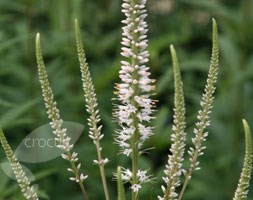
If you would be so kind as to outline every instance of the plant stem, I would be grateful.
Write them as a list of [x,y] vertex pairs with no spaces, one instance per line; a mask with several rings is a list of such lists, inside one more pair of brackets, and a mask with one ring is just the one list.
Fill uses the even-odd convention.
[[102,158],[101,152],[100,148],[101,149],[99,140],[97,140],[95,145],[96,145],[97,154],[99,163],[102,163],[100,164],[99,164],[99,168],[100,172],[103,185],[104,192],[106,200],[110,200],[108,188],[106,179],[104,166]]
[[[138,131],[135,131],[134,136],[133,134],[132,145],[132,169],[133,177],[133,181],[132,185],[137,184],[138,184],[138,179],[137,174],[139,162],[139,158],[138,141]],[[138,192],[136,192],[132,191],[132,200],[138,200]],[[136,125],[135,127],[137,127]]]
[[[134,133],[132,137],[131,145],[132,149],[132,157],[131,155],[132,161],[132,172],[133,176],[132,185],[137,184],[138,184],[138,179],[137,175],[139,164],[139,147],[138,149],[139,141],[138,143],[139,139],[138,125],[139,121],[137,115],[136,117],[136,113],[134,113],[132,117],[133,117],[133,122],[135,129]],[[138,192],[134,192],[132,189],[132,200],[138,200]],[[134,92],[134,94],[138,95],[139,91],[138,87],[135,85],[133,86]],[[133,67],[137,65],[138,63],[139,62],[135,59],[132,59],[132,65]],[[133,73],[133,78],[138,80],[138,73],[136,72]],[[135,106],[138,106],[134,100],[132,100],[132,104]],[[133,48],[133,52],[136,52],[136,49],[133,45],[132,50]]]
[[[196,145],[195,143],[195,148],[194,153],[192,157],[192,161],[191,161],[189,170],[186,176],[183,186],[179,195],[179,196],[178,200],[181,200],[182,198],[189,181],[191,178],[193,171],[196,170],[197,165],[198,167],[197,160],[198,158],[201,154],[202,145],[203,139],[198,139]],[[208,118],[208,114],[207,114],[209,110],[208,106],[205,106],[203,109],[203,114],[204,112],[201,122],[201,124],[205,124],[207,122]],[[205,126],[201,126],[198,132],[197,138],[203,138],[204,130],[206,128]],[[211,106],[211,103],[210,104]]]
[[75,162],[71,161],[72,157],[70,152],[66,152],[66,154],[68,157],[69,161],[71,165],[71,167],[74,172],[76,179],[81,181],[78,182],[81,190],[84,196],[84,200],[88,200],[88,196],[84,186],[83,182],[80,180],[80,176],[77,169]]
[[[137,113],[134,113],[132,117],[133,117],[133,124],[135,129],[134,134],[133,134],[131,143],[132,149],[132,175],[133,173],[132,182],[132,186],[135,184],[139,184],[139,181],[137,175],[138,170],[139,166],[139,137],[138,126],[139,120],[137,116],[137,115],[138,111],[137,112]],[[132,22],[134,22],[133,29],[133,30],[137,30],[138,29],[138,25],[136,22],[137,14],[133,12],[131,15]],[[140,65],[139,60],[136,58],[131,58],[131,64],[132,68],[136,68],[134,67]],[[134,84],[132,87],[136,96],[138,96],[140,92],[140,88],[136,85]],[[131,48],[132,52],[136,55],[138,55],[139,49],[133,44],[132,43]],[[137,200],[139,199],[138,192],[135,192],[132,188],[132,200]],[[139,80],[138,70],[133,71],[133,79],[135,80]],[[132,33],[133,41],[138,41],[139,34],[134,32]],[[137,0],[132,0],[130,3],[133,8],[134,8],[137,3]],[[137,109],[138,110],[139,108],[138,104],[132,98],[132,105],[134,105]]]
[[125,200],[125,191],[122,178],[122,173],[121,168],[122,167],[118,166],[117,171],[117,179],[118,195],[118,200]]
[[[138,125],[139,121],[137,115],[135,114],[137,113],[133,114],[133,121],[135,129],[134,133],[132,137],[132,143],[131,141],[132,151],[132,165],[133,181],[132,185],[137,184],[138,184],[138,179],[137,175],[139,164],[139,141],[138,143],[139,139]],[[132,189],[132,200],[137,200],[139,199],[138,194],[138,192],[134,192]],[[139,88],[135,85],[133,86],[134,92],[134,94],[138,95],[139,91]],[[136,59],[132,59],[132,65],[133,67],[139,64],[137,60]],[[138,75],[139,74],[135,71],[133,75],[133,78],[137,80],[139,79]],[[135,106],[138,106],[134,100],[132,100],[132,104]],[[137,51],[135,47],[133,46],[132,47],[132,51],[138,53],[135,51]]]
[[[196,166],[197,158],[199,157],[199,153],[201,148],[201,142],[203,141],[198,141],[197,146],[196,144],[196,149],[192,158],[192,163],[191,161],[190,167],[185,179],[183,186],[179,195],[179,196],[178,200],[181,200],[188,184],[188,183],[192,176],[192,174]],[[203,135],[204,129],[203,127],[201,131],[200,129],[200,135]]]
[[[191,178],[193,172],[193,168],[190,168],[187,175],[186,176],[183,186],[179,195],[179,196],[178,200],[181,200],[185,191],[189,181]],[[195,154],[193,160],[194,158],[194,162],[196,162],[198,156],[199,155]]]

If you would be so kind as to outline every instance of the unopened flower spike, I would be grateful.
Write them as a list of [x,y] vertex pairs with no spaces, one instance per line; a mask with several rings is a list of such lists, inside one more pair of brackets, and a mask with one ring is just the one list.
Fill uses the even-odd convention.
[[97,108],[97,104],[98,106],[95,90],[89,70],[88,63],[86,62],[86,58],[85,54],[81,37],[80,29],[77,20],[75,20],[75,25],[76,41],[78,56],[80,64],[81,77],[82,77],[84,95],[86,103],[86,109],[89,114],[88,122],[89,128],[89,136],[93,141],[96,147],[98,160],[94,160],[94,164],[97,164],[99,167],[103,185],[106,200],[110,200],[109,193],[107,183],[106,181],[104,165],[108,163],[110,159],[106,158],[102,159],[102,149],[100,145],[100,141],[103,137],[105,135],[101,134],[102,125],[99,125],[101,118],[99,114],[99,110]]
[[2,129],[0,127],[0,140],[3,148],[5,152],[6,156],[10,163],[10,165],[13,171],[17,181],[22,193],[27,200],[39,200],[38,196],[35,190],[31,184],[31,183],[25,173],[13,152],[7,141],[5,137]]
[[[147,38],[148,26],[145,20],[147,16],[146,9],[146,0],[123,0],[122,6],[122,10],[126,18],[121,22],[124,24],[121,45],[122,43],[121,54],[124,58],[121,62],[121,70],[119,71],[120,83],[116,84],[116,92],[119,103],[115,108],[114,112],[114,116],[117,120],[120,127],[116,132],[118,136],[114,139],[120,148],[120,152],[125,155],[131,157],[132,161],[132,169],[127,171],[122,171],[123,175],[129,178],[129,182],[131,182],[132,196],[133,199],[138,199],[138,192],[140,189],[143,182],[138,176],[138,173],[141,173],[139,169],[139,158],[141,149],[143,144],[153,133],[153,129],[148,123],[153,119],[154,105],[154,100],[151,99],[152,93],[154,89],[154,80],[150,79],[149,67],[145,65],[149,60],[149,53],[147,50],[148,42]],[[131,173],[133,176],[126,175]]]
[[167,186],[162,188],[164,194],[163,198],[159,196],[159,199],[172,200],[176,199],[178,196],[176,190],[180,185],[180,177],[182,173],[183,169],[182,167],[184,158],[185,145],[186,137],[185,129],[186,125],[185,118],[185,106],[183,88],[183,83],[181,77],[179,65],[175,49],[172,44],[170,48],[173,63],[174,75],[174,86],[175,90],[174,97],[174,111],[172,131],[171,138],[172,143],[170,149],[171,155],[168,155],[168,162],[164,171],[165,175],[163,179]]
[[251,174],[252,170],[252,155],[253,157],[252,150],[252,142],[250,129],[248,125],[246,120],[243,120],[244,131],[245,135],[245,153],[244,162],[241,174],[237,188],[234,195],[233,200],[246,200],[247,198],[248,193],[248,189],[250,185]]
[[63,126],[63,120],[61,119],[59,110],[58,110],[56,101],[54,101],[54,96],[48,80],[48,76],[46,70],[43,60],[40,42],[40,36],[38,32],[36,39],[36,54],[38,69],[39,78],[41,85],[42,93],[47,111],[48,118],[51,120],[50,124],[54,134],[58,143],[57,147],[65,151],[62,155],[62,158],[68,161],[71,166],[71,170],[68,170],[74,175],[69,180],[74,181],[79,184],[80,188],[83,193],[85,199],[89,199],[88,198],[83,182],[87,179],[88,176],[81,173],[80,175],[79,171],[80,165],[77,153],[72,151],[74,145],[70,143],[71,138],[67,134],[67,130],[61,126]]
[[219,50],[218,43],[218,35],[217,24],[214,18],[212,21],[213,30],[212,45],[212,50],[211,61],[207,79],[203,95],[200,103],[201,107],[201,110],[199,110],[197,118],[198,122],[195,124],[196,128],[194,128],[194,136],[192,139],[193,147],[190,147],[188,152],[190,156],[190,165],[189,169],[186,173],[185,181],[181,190],[178,200],[181,200],[188,183],[192,176],[192,172],[200,169],[198,160],[199,156],[203,155],[204,153],[205,146],[203,146],[203,142],[207,139],[208,133],[205,129],[210,125],[210,115],[213,102],[214,98],[214,93],[216,88],[215,85],[217,81],[218,71]]

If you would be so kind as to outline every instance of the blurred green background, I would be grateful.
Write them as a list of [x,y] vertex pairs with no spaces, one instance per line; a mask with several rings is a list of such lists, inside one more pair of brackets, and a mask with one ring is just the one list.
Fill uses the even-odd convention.
[[[209,136],[205,155],[200,159],[202,170],[195,173],[186,192],[185,200],[220,200],[231,199],[236,187],[242,165],[244,149],[244,139],[241,118],[247,119],[253,130],[253,0],[148,0],[148,9],[149,39],[151,57],[149,65],[151,69],[153,78],[157,79],[157,94],[155,98],[159,100],[155,119],[152,124],[156,127],[154,136],[146,143],[146,147],[155,147],[150,153],[142,157],[141,164],[144,168],[149,168],[156,178],[154,183],[145,185],[141,193],[141,199],[156,199],[157,194],[161,194],[161,178],[169,151],[173,102],[173,79],[169,46],[172,42],[176,47],[181,67],[187,106],[188,140],[187,147],[191,144],[190,139],[204,85],[208,70],[211,50],[211,17],[216,18],[219,27],[220,63],[219,77]],[[50,81],[62,116],[64,120],[86,124],[87,115],[84,108],[84,102],[74,36],[73,23],[76,17],[79,21],[87,56],[98,97],[105,137],[102,143],[104,156],[111,160],[106,169],[112,199],[116,199],[115,181],[111,179],[117,165],[128,166],[130,161],[118,155],[118,147],[113,144],[114,130],[116,126],[111,117],[112,110],[113,86],[118,80],[118,72],[120,65],[120,58],[121,20],[123,16],[120,11],[120,0],[0,0],[0,122],[10,143],[14,150],[22,139],[34,129],[48,122],[45,109],[42,101],[36,67],[34,42],[37,31],[41,33],[42,46]],[[77,200],[82,198],[78,186],[68,180],[70,174],[66,170],[68,164],[60,158],[48,162],[37,164],[24,164],[35,174],[41,199],[64,200]],[[95,147],[87,135],[87,125],[85,131],[75,147],[80,156],[85,171],[89,176],[86,186],[89,192],[90,199],[104,199],[98,168],[91,163],[96,157]],[[0,169],[0,200],[12,200],[23,199],[16,182],[8,178]],[[1,162],[5,162],[5,157],[1,149]],[[253,200],[253,189],[248,199]]]

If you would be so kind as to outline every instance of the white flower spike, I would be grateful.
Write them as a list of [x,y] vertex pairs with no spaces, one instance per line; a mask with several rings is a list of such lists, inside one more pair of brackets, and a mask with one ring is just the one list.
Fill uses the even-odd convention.
[[[154,100],[151,99],[152,93],[155,88],[153,84],[154,80],[150,79],[149,67],[145,66],[149,59],[149,53],[147,50],[148,45],[147,34],[148,31],[145,19],[147,17],[146,8],[146,0],[123,0],[122,6],[122,10],[126,18],[121,22],[124,24],[122,36],[122,43],[121,54],[124,58],[121,62],[121,70],[119,71],[120,83],[116,84],[116,91],[117,99],[120,103],[115,108],[114,116],[117,120],[120,127],[117,131],[116,143],[119,145],[121,153],[132,158],[133,165],[132,170],[132,181],[131,181],[133,193],[137,193],[141,187],[141,183],[138,177],[138,160],[143,143],[153,135],[152,129],[148,124],[153,117],[152,115],[154,111]],[[136,194],[132,195],[136,199],[138,198]]]

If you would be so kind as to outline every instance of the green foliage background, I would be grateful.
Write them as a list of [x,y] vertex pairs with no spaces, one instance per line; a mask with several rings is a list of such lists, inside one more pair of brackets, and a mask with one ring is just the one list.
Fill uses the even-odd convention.
[[[146,186],[143,190],[141,195],[142,199],[156,199],[156,195],[161,193],[161,178],[169,149],[170,143],[169,138],[171,130],[173,99],[173,79],[169,45],[173,43],[178,52],[179,60],[181,64],[187,108],[188,138],[189,143],[206,77],[209,64],[211,49],[211,17],[216,18],[220,32],[219,41],[221,53],[220,58],[220,72],[212,118],[206,153],[201,159],[202,170],[195,173],[185,196],[185,200],[218,200],[231,199],[235,190],[243,160],[244,139],[241,119],[246,118],[253,130],[253,0],[149,0],[148,6],[149,18],[148,16],[151,59],[150,65],[153,76],[157,81],[157,93],[156,97],[159,101],[155,120],[153,121],[156,133],[145,146],[155,148],[142,158],[142,165],[151,170],[154,175],[158,177],[154,183]],[[115,125],[112,121],[111,114],[112,110],[113,84],[118,81],[118,72],[120,65],[120,56],[121,20],[123,16],[120,11],[121,0],[110,0],[0,0],[0,122],[10,143],[14,150],[21,140],[35,128],[48,122],[41,96],[36,67],[34,42],[36,32],[41,32],[42,46],[49,77],[64,120],[77,122],[85,124],[87,115],[84,108],[84,102],[74,36],[74,18],[79,19],[88,60],[98,96],[99,106],[103,120],[105,138],[102,143],[104,155],[112,160],[107,166],[107,173],[112,199],[116,199],[116,183],[112,179],[112,173],[116,171],[116,165],[128,165],[129,161],[117,155],[117,146],[112,144]],[[38,181],[41,199],[65,200],[69,199],[74,200],[83,199],[76,185],[67,180],[69,176],[66,170],[68,164],[59,158],[46,163],[25,165],[33,171]],[[93,166],[92,161],[96,156],[95,148],[88,136],[87,128],[75,148],[79,153],[86,173],[90,175],[87,183],[90,199],[104,199],[98,168]],[[23,199],[15,182],[11,180],[0,169],[0,199],[7,200]],[[1,149],[1,162],[5,161],[5,157]],[[251,191],[248,199],[253,199],[253,191]]]

